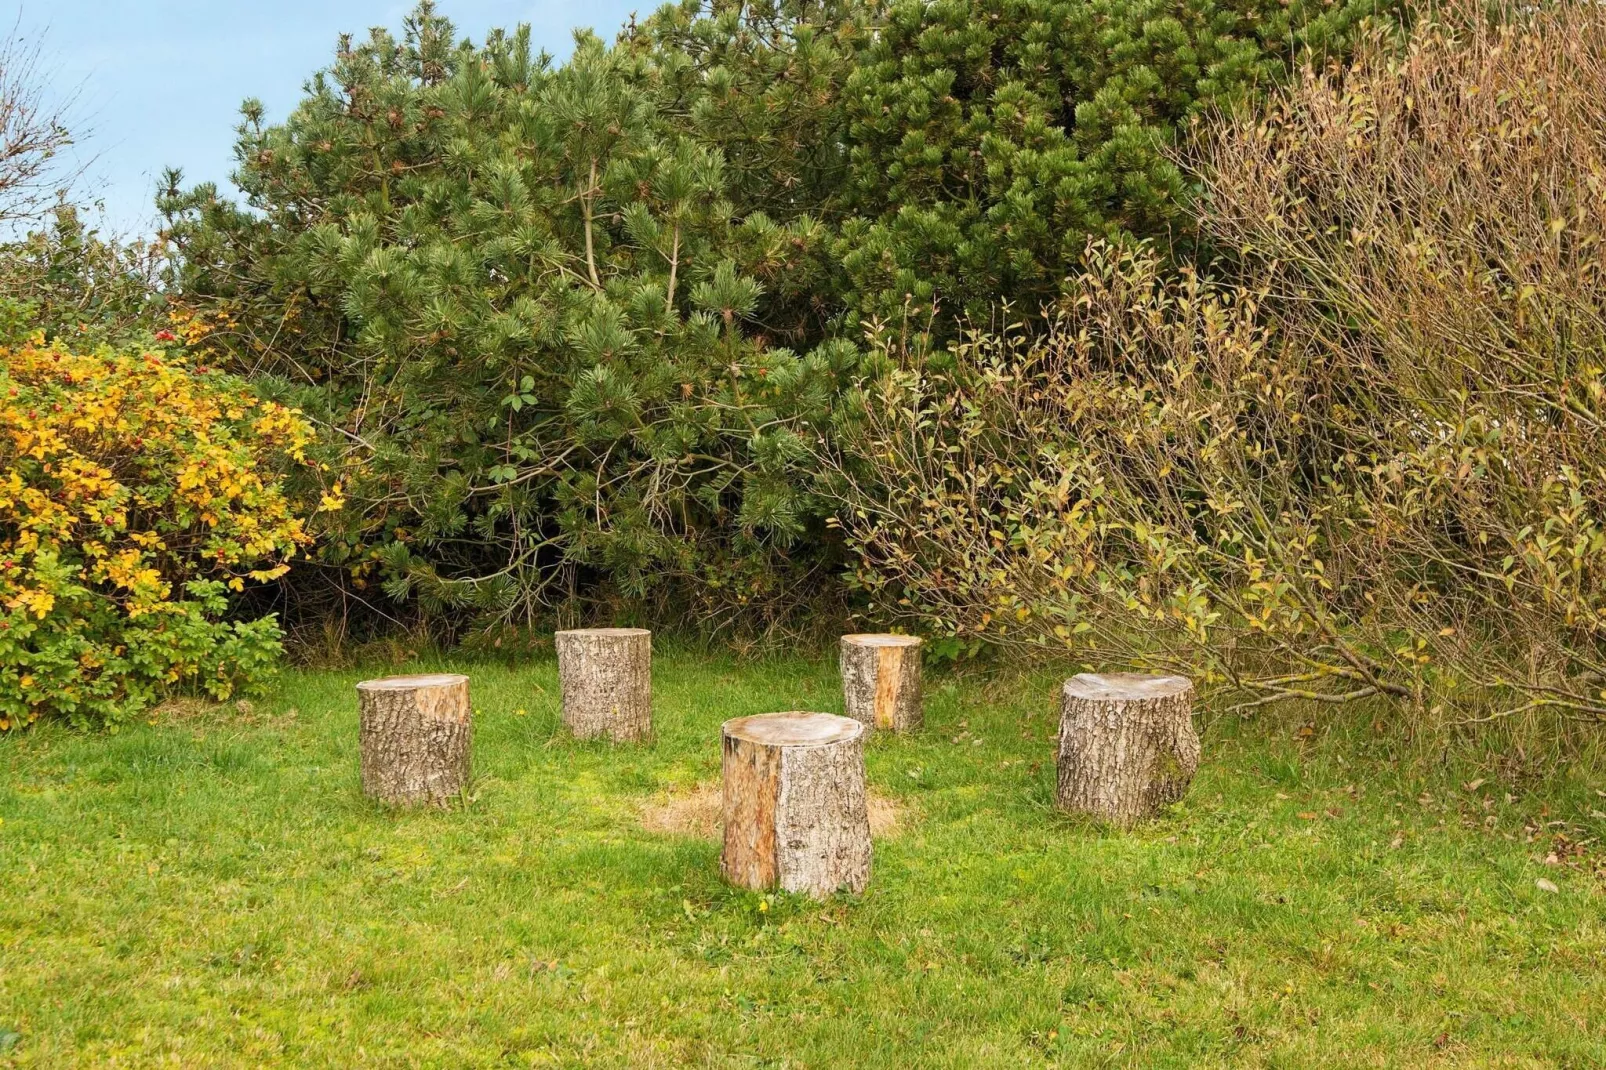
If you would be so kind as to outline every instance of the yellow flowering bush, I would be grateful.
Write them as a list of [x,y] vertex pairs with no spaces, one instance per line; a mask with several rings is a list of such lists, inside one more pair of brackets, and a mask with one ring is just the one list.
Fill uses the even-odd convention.
[[0,352],[0,732],[55,715],[79,726],[110,725],[145,708],[169,688],[199,688],[220,699],[263,682],[281,651],[277,619],[228,620],[230,593],[283,576],[293,555],[310,541],[302,509],[283,491],[278,474],[285,465],[303,465],[312,429],[297,412],[255,397],[236,380],[158,352],[75,353],[35,340]]

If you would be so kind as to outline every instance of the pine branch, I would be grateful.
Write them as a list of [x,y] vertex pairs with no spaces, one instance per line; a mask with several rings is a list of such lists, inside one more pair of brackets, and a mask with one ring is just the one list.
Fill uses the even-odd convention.
[[672,253],[670,257],[670,270],[667,291],[665,309],[666,315],[673,315],[680,245],[680,226],[678,222],[674,226],[672,246]]
[[588,271],[592,286],[599,291],[602,289],[596,265],[594,249],[593,226],[592,199],[596,192],[597,170],[596,160],[593,156],[590,166],[590,174],[588,187],[581,199],[584,219],[585,241],[585,252]]

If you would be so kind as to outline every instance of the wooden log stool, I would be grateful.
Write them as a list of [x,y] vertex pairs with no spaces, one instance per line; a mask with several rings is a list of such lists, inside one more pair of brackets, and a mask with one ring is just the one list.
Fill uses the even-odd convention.
[[651,631],[626,627],[558,631],[555,636],[561,688],[562,721],[577,739],[606,738],[615,742],[633,742],[649,738],[652,728],[651,705]]
[[363,793],[386,803],[403,806],[427,805],[444,806],[468,788],[470,782],[471,712],[468,677],[451,673],[392,677],[361,682],[357,686],[360,720],[360,764]]
[[1193,687],[1190,680],[1177,676],[1116,673],[1078,675],[1064,683],[1057,757],[1057,805],[1062,810],[1092,814],[1126,829],[1184,795],[1200,761],[1200,743],[1192,724]]
[[822,898],[844,888],[860,893],[869,883],[871,852],[862,743],[865,727],[852,719],[822,713],[790,712],[737,718],[722,726],[724,839],[720,870],[727,881],[741,887],[758,890],[776,888]]
[[921,671],[921,639],[912,636],[883,634],[853,634],[842,636],[840,644],[840,665],[846,714],[869,727],[900,732],[918,729],[923,722]]

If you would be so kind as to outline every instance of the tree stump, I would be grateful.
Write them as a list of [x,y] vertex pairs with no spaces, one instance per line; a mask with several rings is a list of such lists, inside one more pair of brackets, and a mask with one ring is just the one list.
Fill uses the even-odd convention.
[[871,850],[862,744],[865,729],[858,721],[823,713],[787,712],[733,719],[722,726],[724,839],[720,870],[729,883],[756,890],[775,888],[822,898],[844,888],[858,893],[868,885]]
[[360,764],[363,793],[389,804],[408,806],[424,804],[443,806],[463,792],[470,783],[471,712],[468,677],[451,673],[392,677],[361,682],[357,686],[360,715]]
[[1057,762],[1057,806],[1063,810],[1090,813],[1125,828],[1183,797],[1200,761],[1200,743],[1191,721],[1193,683],[1181,676],[1118,674],[1080,674],[1064,683]]
[[848,716],[870,727],[901,732],[919,729],[923,720],[921,685],[921,641],[918,637],[884,634],[853,634],[843,636],[840,643],[840,662],[846,712]]
[[617,743],[645,740],[651,733],[651,632],[645,629],[605,628],[558,631],[555,636],[562,697],[562,720],[577,739],[605,737]]

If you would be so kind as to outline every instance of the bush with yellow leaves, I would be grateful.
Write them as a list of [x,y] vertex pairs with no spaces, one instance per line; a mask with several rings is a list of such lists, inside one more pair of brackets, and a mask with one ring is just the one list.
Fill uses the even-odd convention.
[[170,689],[199,689],[219,699],[254,688],[267,678],[282,648],[276,619],[229,620],[229,594],[284,575],[294,554],[310,542],[303,510],[284,491],[278,478],[284,466],[304,464],[311,428],[294,410],[256,398],[236,380],[157,352],[76,354],[35,341],[0,353],[0,732],[55,716],[81,727],[111,725],[146,708]]

